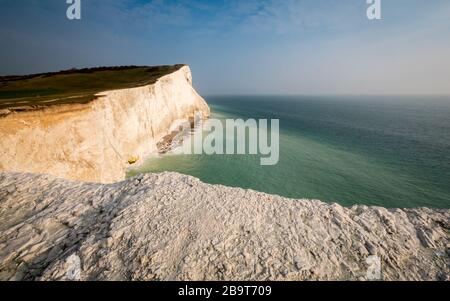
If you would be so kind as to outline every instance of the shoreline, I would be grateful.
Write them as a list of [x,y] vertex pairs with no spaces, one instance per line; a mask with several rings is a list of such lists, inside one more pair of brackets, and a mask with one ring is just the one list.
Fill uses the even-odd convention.
[[162,155],[171,152],[174,148],[173,142],[181,144],[189,133],[195,129],[196,122],[194,117],[189,117],[188,120],[181,120],[174,123],[169,130],[169,134],[165,136],[156,144],[157,148],[157,153]]

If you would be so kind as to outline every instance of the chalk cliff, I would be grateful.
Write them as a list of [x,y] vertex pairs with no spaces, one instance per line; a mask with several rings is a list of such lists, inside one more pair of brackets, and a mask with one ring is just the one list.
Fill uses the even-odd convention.
[[110,183],[124,179],[126,169],[130,160],[141,159],[156,150],[157,143],[173,129],[176,125],[193,117],[196,112],[206,118],[209,114],[209,109],[206,103],[192,87],[192,76],[188,66],[184,66],[174,72],[162,77],[154,84],[133,88],[102,92],[97,99],[87,104],[60,105],[38,110],[14,113],[0,119],[0,171],[46,173],[69,179],[106,183]]
[[316,280],[449,280],[450,210],[414,209],[390,209],[362,206],[349,208],[310,200],[294,200],[243,189],[204,184],[195,178],[174,173],[149,174],[122,181],[130,162],[154,152],[178,124],[191,119],[197,112],[205,119],[209,114],[209,107],[193,88],[189,67],[185,66],[163,77],[153,84],[134,88],[102,92],[97,99],[87,104],[57,105],[38,110],[10,113],[0,119],[0,171],[9,171],[0,174],[0,280]]
[[44,175],[0,173],[0,280],[252,280],[449,280],[450,210],[412,209],[390,209],[362,206],[347,208],[311,200],[294,200],[243,189],[204,184],[195,178],[174,173],[148,174],[114,184],[105,184],[73,182]]

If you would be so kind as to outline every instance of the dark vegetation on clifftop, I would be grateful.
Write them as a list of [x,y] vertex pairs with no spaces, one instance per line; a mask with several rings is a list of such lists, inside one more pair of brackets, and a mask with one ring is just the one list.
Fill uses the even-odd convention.
[[151,84],[156,82],[161,77],[179,70],[183,65],[175,65],[171,66],[131,66],[109,67],[102,67],[78,69],[73,69],[56,72],[17,76],[0,76],[0,110],[15,111],[19,111],[30,110],[58,104],[83,103],[88,103],[96,98],[95,94],[100,92],[109,90],[131,88]]

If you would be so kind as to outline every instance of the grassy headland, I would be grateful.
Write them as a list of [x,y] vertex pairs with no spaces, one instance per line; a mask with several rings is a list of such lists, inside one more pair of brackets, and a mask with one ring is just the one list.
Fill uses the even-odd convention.
[[156,82],[158,78],[176,71],[184,65],[174,65],[172,66],[154,66],[156,67],[145,66],[98,67],[96,68],[74,69],[57,72],[18,76],[0,76],[0,110],[20,111],[61,104],[80,103],[88,103],[96,98],[95,94],[100,92],[109,90],[131,88],[151,84]]

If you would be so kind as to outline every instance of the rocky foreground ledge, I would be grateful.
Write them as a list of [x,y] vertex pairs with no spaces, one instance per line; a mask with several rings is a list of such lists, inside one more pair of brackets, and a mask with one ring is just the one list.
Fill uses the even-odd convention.
[[346,208],[317,201],[293,200],[252,191],[205,184],[195,178],[174,173],[148,174],[122,182],[108,185],[73,182],[44,175],[5,173],[0,175],[0,279],[5,280],[312,280],[366,280],[374,258],[381,259],[381,280],[449,280],[449,232],[450,210],[412,209],[389,209],[361,206]]

